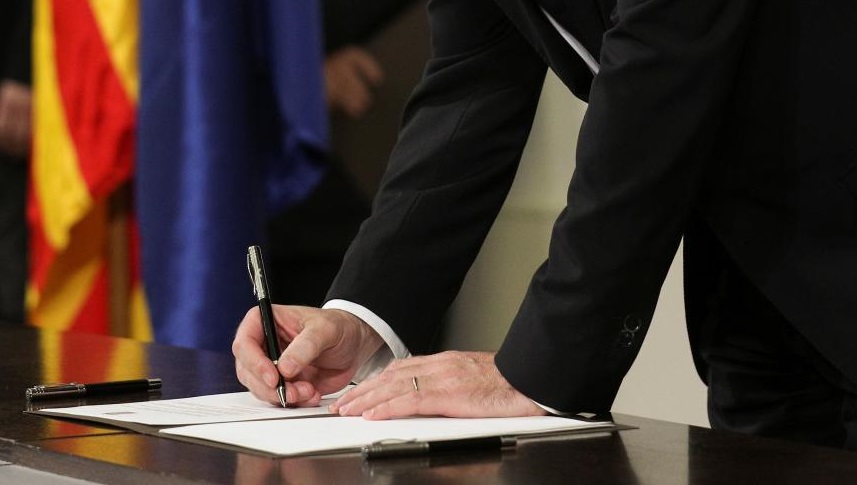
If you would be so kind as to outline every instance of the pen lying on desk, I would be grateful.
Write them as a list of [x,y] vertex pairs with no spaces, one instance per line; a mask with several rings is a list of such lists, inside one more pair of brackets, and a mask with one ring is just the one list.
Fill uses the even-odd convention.
[[400,441],[378,442],[362,447],[363,458],[370,459],[403,457],[431,453],[501,450],[507,448],[516,447],[517,441],[515,437],[493,436],[489,437],[483,437],[428,441]]
[[151,378],[95,383],[68,383],[39,385],[28,388],[25,393],[27,399],[37,399],[117,394],[124,393],[153,391],[161,389],[163,381],[159,378]]

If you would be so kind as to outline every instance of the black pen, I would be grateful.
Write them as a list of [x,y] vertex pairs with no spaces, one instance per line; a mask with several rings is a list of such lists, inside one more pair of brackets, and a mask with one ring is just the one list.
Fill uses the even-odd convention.
[[68,383],[39,385],[28,388],[25,393],[27,399],[34,399],[57,398],[117,394],[124,393],[152,391],[161,389],[162,381],[159,377],[149,379],[140,379],[94,383]]
[[[276,367],[279,358],[280,352],[271,303],[260,246],[251,246],[248,248],[247,261],[248,269],[260,311],[267,354]],[[279,379],[277,389],[277,393],[282,406],[286,408],[286,395],[285,382],[282,376],[278,371]]]
[[500,450],[515,447],[517,442],[516,437],[496,436],[489,437],[465,438],[458,439],[429,441],[385,441],[373,443],[362,448],[362,455],[366,459],[393,458],[435,453]]

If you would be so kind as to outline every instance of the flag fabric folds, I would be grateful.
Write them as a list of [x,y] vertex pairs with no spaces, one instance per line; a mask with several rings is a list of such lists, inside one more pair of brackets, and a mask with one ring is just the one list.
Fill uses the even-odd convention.
[[[137,94],[137,1],[105,2],[90,0],[37,0],[34,5],[33,84],[34,93],[32,171],[28,210],[31,239],[31,266],[27,297],[28,318],[33,324],[47,328],[108,333],[111,319],[110,287],[127,289],[120,299],[132,302],[132,315],[112,315],[131,324],[130,335],[143,339],[149,336],[139,277],[138,250],[134,217],[115,219],[113,213],[123,188],[127,188],[133,172]],[[112,249],[108,242],[117,231],[124,246],[113,253],[124,256],[117,263],[109,264]],[[115,265],[125,266],[117,273]]]
[[216,0],[148,0],[141,3],[140,91],[136,198],[142,244],[143,273],[155,340],[161,343],[228,351],[238,322],[254,303],[245,258],[248,245],[264,244],[264,224],[271,214],[308,194],[323,173],[323,157],[328,138],[323,93],[319,4],[313,0]]

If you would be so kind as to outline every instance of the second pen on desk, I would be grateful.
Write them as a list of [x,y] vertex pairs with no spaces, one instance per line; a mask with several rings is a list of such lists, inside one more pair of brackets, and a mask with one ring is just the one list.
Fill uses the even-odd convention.
[[[266,277],[260,246],[251,246],[248,248],[247,261],[248,269],[260,311],[267,355],[276,367],[280,354],[280,350]],[[282,406],[286,408],[286,385],[282,375],[278,372],[279,379],[277,387],[277,393]]]

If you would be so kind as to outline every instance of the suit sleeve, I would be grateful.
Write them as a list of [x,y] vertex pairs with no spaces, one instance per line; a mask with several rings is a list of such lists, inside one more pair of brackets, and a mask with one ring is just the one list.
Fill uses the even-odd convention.
[[327,298],[349,300],[370,309],[390,325],[413,353],[422,353],[433,349],[443,315],[458,290],[508,192],[529,133],[547,67],[491,0],[435,0],[429,5],[432,33],[433,52],[423,77],[406,106],[402,126],[371,215],[359,229]]
[[548,259],[537,272],[495,361],[501,372],[515,388],[537,402],[565,412],[601,412],[609,410],[623,378],[637,354],[652,317],[661,286],[678,245],[686,220],[695,202],[703,172],[724,114],[722,110],[730,95],[756,2],[727,0],[619,0],[612,27],[605,35],[600,57],[601,69],[592,84],[589,107],[579,137],[576,171],[572,179],[566,207],[554,226]]

